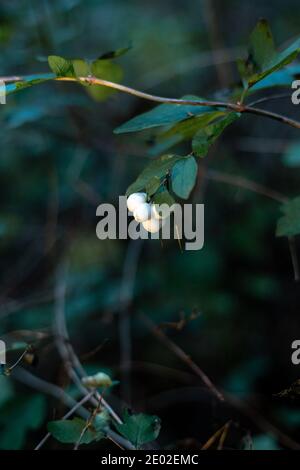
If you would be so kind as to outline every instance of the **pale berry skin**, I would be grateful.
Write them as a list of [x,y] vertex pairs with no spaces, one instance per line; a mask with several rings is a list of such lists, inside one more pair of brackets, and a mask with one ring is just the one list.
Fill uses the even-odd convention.
[[142,224],[145,230],[151,233],[157,233],[160,229],[161,225],[160,221],[154,218],[149,218],[151,219],[147,220],[144,222]]
[[154,218],[158,220],[162,220],[165,219],[170,216],[171,210],[169,207],[166,211],[166,209],[163,210],[163,212],[160,212],[154,203],[153,205],[152,203],[151,214],[152,218]]
[[146,221],[151,218],[151,206],[150,204],[145,202],[138,205],[135,209],[133,213],[134,217],[136,221],[141,223]]
[[127,207],[129,211],[133,213],[137,206],[146,202],[147,195],[145,194],[147,193],[134,193],[130,195],[127,200]]

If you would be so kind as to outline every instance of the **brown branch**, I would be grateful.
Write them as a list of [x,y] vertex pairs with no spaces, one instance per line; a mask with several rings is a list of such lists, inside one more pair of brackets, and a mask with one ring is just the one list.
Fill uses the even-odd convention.
[[[220,438],[220,442],[224,431],[227,431],[231,421],[229,421],[226,423],[213,434],[201,448],[201,450],[206,450],[210,448],[215,442],[218,438]],[[225,441],[222,441],[222,446],[224,442]]]
[[260,98],[247,104],[247,105],[251,107],[256,105],[259,104],[271,101],[280,99],[289,98],[291,97],[291,93],[280,93]]
[[[22,383],[34,389],[51,396],[64,403],[64,405],[71,409],[79,404],[76,401],[60,387],[56,385],[46,381],[32,374],[22,367],[18,367],[11,376],[16,379]],[[106,437],[118,445],[127,449],[131,450],[135,450],[135,447],[127,440],[115,432],[111,429],[106,430]],[[90,414],[82,405],[76,408],[76,413],[81,417],[86,420],[89,418]]]
[[219,401],[223,402],[224,398],[223,394],[219,391],[206,374],[198,365],[194,363],[190,356],[185,353],[179,346],[172,341],[164,334],[162,330],[157,328],[151,320],[145,315],[141,315],[142,321],[153,333],[162,343],[166,345],[168,349],[172,352],[183,362],[188,365],[191,370],[197,375],[213,394],[217,397]]
[[[56,340],[56,344],[59,352],[64,362],[67,371],[72,381],[76,384],[78,388],[83,394],[87,394],[88,390],[82,385],[81,378],[87,376],[70,342],[65,319],[66,278],[66,265],[64,264],[57,269],[57,279],[54,296],[55,300],[54,319],[54,332]],[[117,423],[121,424],[122,420],[107,402],[107,401],[102,398],[102,403],[103,405],[111,416]],[[94,406],[97,406],[100,399],[100,394],[95,390],[95,397],[91,396],[91,401]]]
[[[227,393],[219,391],[212,383],[210,379],[206,375],[192,359],[176,344],[161,331],[157,329],[151,320],[146,316],[142,314],[141,318],[143,322],[154,335],[172,352],[183,362],[197,375],[201,378],[211,392],[222,402],[226,401],[229,404],[247,416],[261,429],[265,432],[272,435],[286,447],[296,450],[300,450],[300,444],[295,441],[284,433],[262,416],[259,412],[237,398]],[[204,376],[205,382],[203,379]]]
[[[133,88],[117,83],[91,76],[85,77],[59,77],[55,76],[52,80],[62,81],[79,82],[92,85],[98,85],[114,89],[140,98],[159,103],[198,106],[206,106],[216,108],[223,108],[240,113],[247,113],[269,118],[288,125],[295,128],[300,129],[300,122],[294,120],[286,116],[276,113],[270,111],[264,110],[240,103],[236,103],[208,100],[196,100],[180,99],[163,97],[143,92]],[[20,81],[26,77],[1,77],[0,77],[0,80],[8,83]],[[40,77],[36,74],[36,78]],[[17,78],[20,80],[15,80]]]
[[[69,410],[61,419],[62,420],[66,420],[74,414],[78,409],[79,408],[89,400],[94,392],[92,390],[90,393],[84,396],[83,397],[79,402],[74,405],[74,407]],[[34,449],[35,450],[39,450],[46,442],[51,436],[51,434],[49,431],[44,437],[36,446]]]
[[280,203],[284,203],[288,201],[288,198],[282,194],[265,186],[243,177],[222,172],[215,170],[208,170],[205,177],[212,180],[225,183],[245,189],[249,190],[256,193],[267,197]]

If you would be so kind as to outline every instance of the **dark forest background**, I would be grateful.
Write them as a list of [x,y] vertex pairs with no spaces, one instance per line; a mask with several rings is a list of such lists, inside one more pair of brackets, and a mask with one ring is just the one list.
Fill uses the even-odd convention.
[[[65,313],[71,342],[87,372],[105,371],[117,382],[106,397],[119,413],[128,404],[132,410],[160,416],[163,425],[156,444],[161,447],[200,448],[223,424],[232,421],[223,448],[277,449],[293,447],[300,438],[300,412],[297,394],[277,396],[300,377],[299,368],[291,363],[291,342],[300,337],[299,313],[300,285],[295,281],[287,239],[274,236],[281,207],[277,202],[238,185],[242,177],[290,197],[299,195],[300,133],[287,126],[250,115],[235,123],[214,146],[201,166],[191,201],[205,204],[205,247],[199,251],[182,251],[176,242],[147,241],[141,245],[122,240],[99,241],[96,236],[96,207],[102,202],[116,203],[152,156],[151,151],[154,135],[152,131],[119,136],[112,134],[115,128],[132,117],[151,108],[151,103],[118,93],[105,103],[95,102],[79,85],[54,82],[37,86],[8,97],[7,104],[0,109],[0,183],[1,199],[0,222],[0,335],[9,343],[20,341],[34,344],[39,363],[35,366],[24,363],[8,377],[0,376],[0,448],[5,449],[32,449],[45,434],[47,422],[66,412],[63,403],[42,391],[33,376],[58,386],[77,399],[77,392],[57,351],[53,323],[57,306],[56,294],[61,282],[66,282]],[[270,20],[278,46],[299,35],[300,13],[298,1],[172,0],[146,2],[113,0],[12,0],[0,2],[0,58],[1,76],[29,74],[48,70],[46,58],[49,54],[93,58],[120,47],[132,46],[130,51],[118,60],[125,70],[124,83],[147,92],[172,97],[188,94],[209,97],[217,90],[224,90],[238,80],[235,61],[243,53],[248,35],[260,16]],[[197,363],[216,385],[232,398],[221,404],[201,381],[157,336],[145,320],[145,316]],[[299,110],[288,98],[268,104],[267,108],[297,118]],[[190,151],[190,145],[183,143],[176,151],[183,156]],[[20,356],[20,350],[8,353],[8,362],[13,363]],[[46,445],[51,449],[62,448],[61,444],[51,438]],[[102,441],[90,447],[106,448],[113,445]],[[231,174],[231,184],[217,180],[216,174],[226,179]],[[62,265],[68,267],[62,280]]]

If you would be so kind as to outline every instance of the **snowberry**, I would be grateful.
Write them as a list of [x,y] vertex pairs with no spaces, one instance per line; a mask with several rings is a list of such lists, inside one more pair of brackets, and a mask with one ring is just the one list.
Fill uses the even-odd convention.
[[144,221],[142,224],[145,230],[151,233],[155,233],[158,232],[161,226],[160,221],[152,217],[148,220]]
[[151,206],[150,204],[145,202],[140,204],[135,208],[133,213],[134,217],[137,222],[144,222],[151,218]]
[[161,205],[158,205],[152,204],[151,213],[152,217],[158,220],[161,220],[166,218],[170,216],[171,208],[165,204]]
[[134,212],[135,208],[140,204],[145,203],[147,197],[146,193],[134,193],[130,195],[127,200],[127,207],[130,212]]

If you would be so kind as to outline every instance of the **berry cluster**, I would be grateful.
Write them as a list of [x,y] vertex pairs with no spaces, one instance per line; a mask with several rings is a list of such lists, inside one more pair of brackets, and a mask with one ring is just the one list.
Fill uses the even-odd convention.
[[151,233],[155,233],[159,231],[164,222],[164,220],[169,214],[164,213],[160,212],[155,204],[147,202],[147,193],[133,193],[128,197],[127,202],[127,206],[128,210],[132,213],[136,221],[142,224],[145,230]]

